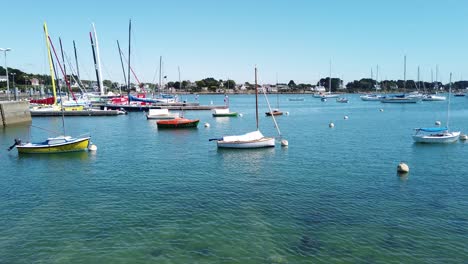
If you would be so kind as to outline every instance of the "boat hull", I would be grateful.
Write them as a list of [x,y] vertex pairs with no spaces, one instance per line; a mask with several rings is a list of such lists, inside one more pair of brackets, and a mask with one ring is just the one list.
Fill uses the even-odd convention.
[[86,137],[84,138],[78,138],[74,140],[65,143],[45,145],[41,144],[28,143],[26,144],[17,146],[18,152],[19,153],[43,154],[52,153],[59,153],[70,152],[83,151],[87,150],[89,143],[90,137]]
[[237,117],[238,115],[238,113],[236,112],[233,112],[229,113],[225,113],[221,114],[213,113],[212,116],[215,117]]
[[382,96],[374,95],[364,95],[360,96],[360,98],[362,101],[380,101],[382,98]]
[[162,120],[171,120],[179,117],[179,115],[177,114],[175,115],[146,115],[147,119]]
[[417,143],[451,143],[456,142],[459,138],[460,134],[459,130],[458,132],[452,132],[441,134],[418,135],[413,135],[413,140]]
[[386,98],[379,100],[383,103],[416,103],[422,100],[420,99],[422,98],[413,97],[415,98]]
[[274,147],[275,145],[275,140],[276,139],[272,138],[265,137],[260,139],[247,141],[217,141],[217,144],[218,148],[225,148],[244,149],[263,148],[270,147]]
[[428,95],[430,96],[424,96],[422,99],[422,101],[445,101],[446,99],[446,97],[444,96]]
[[198,126],[199,120],[179,119],[174,119],[170,120],[163,120],[157,121],[157,124],[158,128],[163,129],[170,129],[189,128],[195,128]]
[[265,112],[266,116],[271,116],[275,115],[273,116],[283,115],[283,112],[275,110],[272,112]]

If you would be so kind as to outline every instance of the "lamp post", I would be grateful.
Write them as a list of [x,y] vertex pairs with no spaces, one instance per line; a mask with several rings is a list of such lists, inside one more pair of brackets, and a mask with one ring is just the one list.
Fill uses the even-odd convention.
[[9,48],[0,48],[0,51],[3,51],[4,52],[5,60],[5,66],[7,81],[7,86],[8,100],[10,100],[9,82],[8,72],[7,63],[7,59],[6,52],[12,50]]
[[15,87],[15,77],[16,73],[11,73],[13,80],[13,90]]
[[[13,78],[13,84],[14,98],[15,102],[17,99],[17,94],[15,86],[15,77],[16,73],[11,73],[11,74]],[[9,101],[10,99],[10,94],[9,96]]]

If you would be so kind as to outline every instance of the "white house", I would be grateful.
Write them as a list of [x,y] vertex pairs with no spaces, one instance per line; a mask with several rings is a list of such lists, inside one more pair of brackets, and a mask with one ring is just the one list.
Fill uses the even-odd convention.
[[33,78],[29,81],[31,81],[31,85],[34,86],[39,86],[39,80],[37,78]]

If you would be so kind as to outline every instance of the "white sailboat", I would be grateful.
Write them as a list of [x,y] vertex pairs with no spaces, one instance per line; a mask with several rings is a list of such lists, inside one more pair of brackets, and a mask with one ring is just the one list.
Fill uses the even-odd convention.
[[447,112],[447,116],[446,127],[440,127],[418,128],[415,129],[416,132],[413,136],[413,140],[418,143],[450,143],[454,142],[458,140],[460,135],[460,131],[450,131],[449,128],[450,106],[450,98],[451,88],[452,84],[451,83],[452,73],[450,73],[450,84],[448,100]]
[[261,133],[259,129],[258,114],[258,96],[257,73],[257,68],[255,68],[255,88],[256,94],[255,92],[256,104],[256,118],[257,130],[252,132],[247,133],[242,135],[226,136],[220,138],[210,139],[210,141],[217,140],[217,147],[220,148],[248,149],[256,148],[275,147],[275,138],[271,137],[266,137]]
[[[380,101],[383,103],[417,103],[421,101],[422,100],[422,96],[417,92],[413,92],[413,93],[397,95],[387,96],[382,97]],[[404,91],[406,91],[406,54],[404,57]]]
[[[375,88],[376,92],[375,94],[369,94],[361,95],[360,98],[363,101],[379,101],[381,100],[383,96],[378,94],[377,93],[379,89],[380,91],[380,86],[378,82],[379,66],[377,65],[376,79],[376,83]],[[371,81],[373,77],[372,70],[371,68],[371,70]]]
[[329,73],[329,82],[328,84],[329,88],[328,86],[329,90],[328,93],[322,94],[321,97],[322,99],[331,98],[337,98],[341,95],[337,94],[332,94],[331,89],[331,78],[332,80],[331,73],[331,62],[330,60]]

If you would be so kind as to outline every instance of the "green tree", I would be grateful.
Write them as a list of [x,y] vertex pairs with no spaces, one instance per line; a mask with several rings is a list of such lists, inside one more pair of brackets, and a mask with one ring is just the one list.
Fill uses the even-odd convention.
[[288,84],[288,87],[292,89],[295,89],[296,87],[296,85],[294,81],[292,80],[290,80]]
[[112,88],[112,81],[108,80],[104,80],[103,83],[103,85],[107,87]]
[[201,91],[201,88],[208,86],[207,85],[204,80],[200,80],[195,82],[198,89],[199,88]]
[[223,82],[223,87],[226,89],[234,89],[236,85],[236,83],[232,80],[227,80]]

